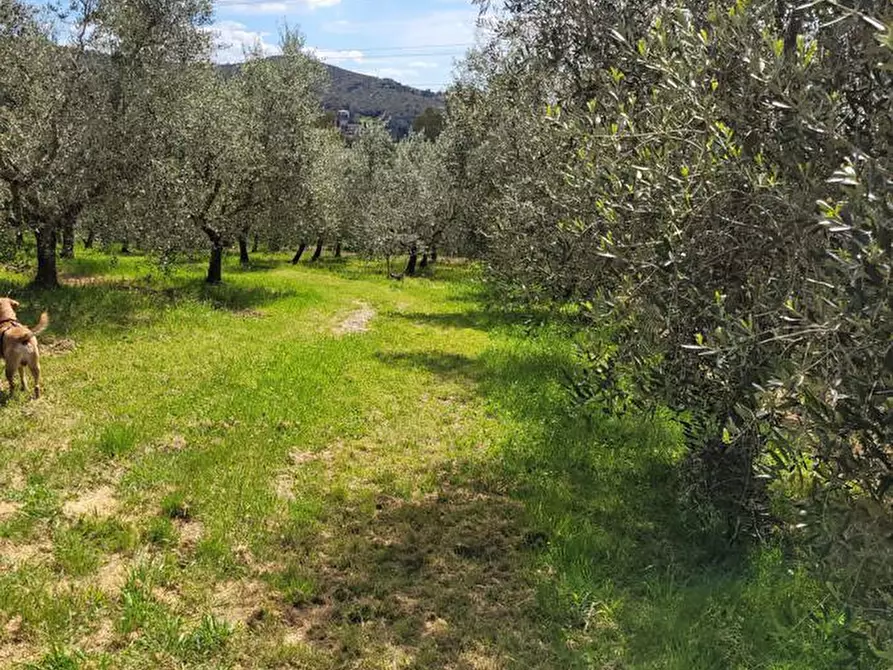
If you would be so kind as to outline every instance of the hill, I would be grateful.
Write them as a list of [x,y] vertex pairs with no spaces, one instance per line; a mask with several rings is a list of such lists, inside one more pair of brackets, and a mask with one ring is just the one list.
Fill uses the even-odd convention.
[[[350,110],[353,120],[363,117],[385,117],[389,119],[389,126],[392,134],[397,138],[405,136],[411,128],[413,120],[429,107],[442,108],[445,103],[443,93],[413,88],[387,78],[381,78],[358,73],[325,63],[330,79],[329,87],[322,96],[323,107],[328,112],[335,112],[342,109]],[[227,72],[233,72],[239,68],[239,64],[225,64],[218,67]]]
[[323,97],[323,106],[327,111],[350,110],[354,118],[361,116],[385,116],[389,118],[391,133],[400,138],[409,132],[413,120],[428,107],[444,107],[444,99],[441,93],[412,88],[390,79],[361,74],[331,65],[326,65],[331,79],[331,85]]

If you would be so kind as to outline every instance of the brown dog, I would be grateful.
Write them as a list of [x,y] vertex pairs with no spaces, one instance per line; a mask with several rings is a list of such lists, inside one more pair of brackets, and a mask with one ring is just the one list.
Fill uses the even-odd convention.
[[0,358],[5,359],[5,374],[10,387],[10,397],[15,393],[14,372],[19,369],[22,391],[26,390],[23,368],[28,367],[34,380],[34,398],[40,398],[40,372],[38,343],[35,335],[44,331],[49,323],[48,315],[45,311],[41,316],[37,325],[32,330],[16,321],[15,308],[19,307],[20,303],[9,298],[0,298]]

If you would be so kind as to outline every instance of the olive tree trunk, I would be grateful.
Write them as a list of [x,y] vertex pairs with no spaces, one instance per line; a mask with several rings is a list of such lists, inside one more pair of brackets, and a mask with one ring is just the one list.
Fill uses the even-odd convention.
[[416,245],[412,245],[410,249],[410,253],[407,265],[404,274],[407,276],[414,276],[416,272],[418,260],[418,250]]
[[223,238],[221,234],[207,225],[202,228],[207,235],[211,243],[211,249],[208,270],[206,279],[206,283],[211,284],[218,284],[222,283],[222,265],[224,246]]
[[292,260],[292,264],[296,266],[299,262],[307,246],[306,242],[302,240],[297,251]]
[[315,250],[313,255],[311,258],[311,262],[317,262],[321,256],[323,248],[323,238],[318,238]]
[[55,226],[47,226],[36,229],[37,253],[37,272],[33,284],[40,288],[55,288],[59,286],[57,267],[57,234]]
[[248,248],[248,235],[247,231],[244,231],[238,235],[240,266],[245,267],[250,266],[250,260]]
[[222,269],[223,245],[219,243],[212,243],[210,259],[206,282],[210,284],[218,284],[222,283]]
[[72,217],[67,217],[63,222],[61,228],[61,244],[60,257],[69,259],[74,258],[75,236],[75,219]]

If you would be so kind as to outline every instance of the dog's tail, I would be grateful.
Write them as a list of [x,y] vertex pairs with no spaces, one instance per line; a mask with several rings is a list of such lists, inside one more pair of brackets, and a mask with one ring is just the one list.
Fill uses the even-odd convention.
[[44,331],[48,327],[49,323],[49,317],[47,312],[43,312],[40,317],[37,325],[30,329],[33,335],[37,335]]
[[40,317],[38,323],[34,327],[30,329],[32,335],[37,335],[43,332],[48,327],[49,323],[49,318],[47,312],[43,312]]

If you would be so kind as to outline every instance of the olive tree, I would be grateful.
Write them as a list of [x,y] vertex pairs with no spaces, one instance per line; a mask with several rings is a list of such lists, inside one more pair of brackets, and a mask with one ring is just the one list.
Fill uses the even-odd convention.
[[333,129],[318,129],[314,135],[312,160],[310,167],[309,190],[309,210],[300,234],[301,244],[293,262],[299,261],[308,239],[317,239],[313,260],[318,260],[324,239],[333,240],[336,256],[340,256],[342,244],[353,240],[354,228],[353,223],[356,217],[351,196],[351,185],[348,180],[350,173],[350,162],[353,157],[351,149],[347,147],[340,133]]
[[90,201],[100,196],[108,184],[104,170],[105,124],[110,112],[108,94],[103,90],[99,73],[87,64],[88,30],[96,5],[86,2],[79,7],[76,43],[63,49],[33,8],[17,2],[8,2],[0,6],[0,88],[3,92],[0,127],[0,174],[11,194],[12,210],[21,225],[31,227],[37,238],[37,284],[46,287],[57,285],[56,248],[58,232],[73,221]]
[[206,280],[211,284],[222,281],[222,263],[224,251],[242,228],[245,218],[251,216],[259,201],[258,182],[263,168],[256,124],[241,80],[225,78],[209,64],[192,68],[188,97],[177,115],[166,120],[170,154],[154,162],[152,172],[147,175],[145,194],[130,204],[141,216],[149,216],[144,245],[159,244],[174,248],[195,248],[203,239],[210,247],[210,258]]
[[[479,218],[492,274],[508,294],[526,301],[573,302],[593,323],[585,373],[574,389],[583,407],[671,407],[684,425],[691,453],[686,470],[689,498],[709,502],[707,520],[720,520],[731,541],[764,534],[773,520],[767,483],[801,507],[812,527],[836,518],[852,523],[858,509],[871,509],[870,519],[882,518],[891,494],[890,416],[893,375],[890,341],[891,196],[890,192],[891,26],[888,4],[868,1],[852,10],[830,2],[794,7],[782,2],[735,3],[720,8],[692,2],[673,7],[626,5],[617,12],[600,2],[509,1],[494,43],[473,56],[451,98],[450,123],[469,129],[470,143],[452,164]],[[850,588],[877,609],[890,569],[875,544],[860,555],[860,572]],[[844,511],[828,515],[831,499]]]
[[388,199],[390,175],[395,156],[395,144],[384,123],[378,120],[370,120],[363,124],[351,145],[346,159],[344,176],[345,190],[344,211],[348,214],[347,227],[353,231],[352,236],[360,250],[368,254],[387,256],[389,264],[391,250],[388,245],[388,224],[393,203]]
[[440,148],[436,142],[428,141],[423,134],[411,133],[408,137],[397,143],[394,159],[381,182],[378,197],[382,203],[381,214],[377,221],[375,236],[381,249],[388,255],[403,253],[409,255],[404,274],[411,277],[417,273],[421,256],[423,267],[429,263],[429,254],[436,255],[436,244],[443,239],[449,220],[449,182]]
[[[303,37],[296,31],[285,27],[280,37],[281,56],[264,59],[260,53],[254,53],[236,75],[243,83],[253,121],[256,125],[262,162],[257,185],[260,208],[257,221],[272,238],[295,240],[315,231],[308,230],[316,225],[310,183],[314,159],[322,155],[317,146],[320,138],[315,127],[321,110],[321,90],[325,82],[325,72],[320,63],[305,51]],[[242,262],[247,262],[247,241],[251,219],[246,218],[238,233]]]
[[58,237],[63,234],[71,245],[75,221],[85,210],[125,191],[153,160],[155,118],[168,113],[181,92],[174,85],[183,66],[207,56],[209,41],[202,27],[210,21],[212,7],[205,0],[167,1],[150,5],[132,0],[77,0],[62,19],[75,38],[62,40],[52,30],[52,21],[18,0],[9,0],[0,9],[0,90],[4,90],[0,126],[0,176],[11,192],[14,213],[37,237],[37,284],[49,287],[57,284],[56,258]]

